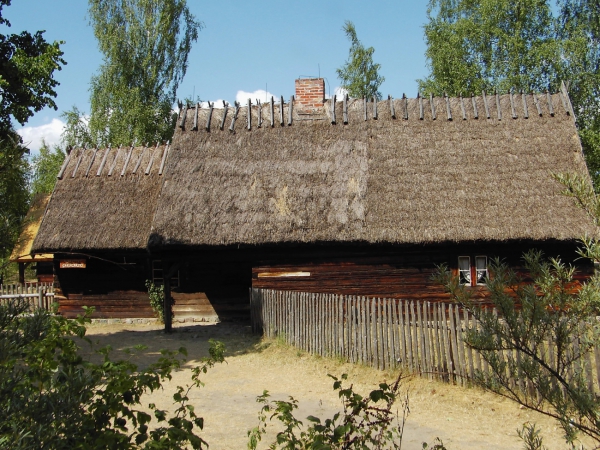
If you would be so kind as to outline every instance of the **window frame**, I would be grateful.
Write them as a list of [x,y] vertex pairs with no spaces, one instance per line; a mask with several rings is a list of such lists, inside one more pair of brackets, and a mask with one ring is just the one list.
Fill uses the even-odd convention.
[[[474,256],[462,254],[458,256],[457,263],[457,274],[459,278],[459,284],[463,286],[473,287],[480,286],[485,286],[485,281],[480,282],[479,277],[480,273],[484,273],[484,279],[489,277],[489,271],[488,266],[489,256],[479,254]],[[485,268],[478,268],[477,262],[483,259],[485,262]],[[466,268],[464,262],[468,260],[468,268]]]
[[[481,282],[479,282],[479,273],[481,272],[485,273],[483,278],[484,280],[488,278],[489,276],[488,261],[488,257],[485,255],[476,255],[475,258],[474,271],[475,269],[475,276],[474,280],[476,286],[485,286],[485,281]],[[484,259],[485,263],[485,268],[483,269],[479,269],[477,264],[478,260],[483,259]]]

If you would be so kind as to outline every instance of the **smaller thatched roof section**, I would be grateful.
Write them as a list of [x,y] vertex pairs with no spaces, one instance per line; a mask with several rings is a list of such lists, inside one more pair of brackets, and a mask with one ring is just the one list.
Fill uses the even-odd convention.
[[563,195],[551,173],[587,172],[569,100],[565,92],[558,94],[495,94],[464,98],[439,97],[386,100],[374,103],[359,99],[339,101],[327,100],[322,108],[305,108],[295,102],[230,107],[226,109],[186,108],[180,113],[164,185],[156,210],[150,246],[166,247],[336,242],[397,243],[425,243],[524,240],[572,240],[597,231],[588,217]]
[[61,169],[58,180],[43,221],[34,244],[34,251],[67,251],[87,249],[145,249],[162,181],[162,175],[169,152],[168,144],[146,147],[132,147],[89,149],[76,149],[70,152]]
[[27,263],[42,261],[50,261],[54,258],[52,254],[32,254],[32,246],[41,224],[44,213],[50,198],[50,194],[38,194],[33,199],[28,212],[23,222],[22,229],[16,244],[10,256],[10,262]]

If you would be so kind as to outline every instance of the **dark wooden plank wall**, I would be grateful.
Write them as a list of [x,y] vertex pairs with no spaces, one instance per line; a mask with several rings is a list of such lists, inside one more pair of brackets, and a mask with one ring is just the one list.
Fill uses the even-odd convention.
[[[547,256],[560,256],[563,261],[576,263],[578,267],[577,277],[581,282],[593,272],[592,264],[576,259],[576,243],[554,242],[544,243],[517,242],[511,243],[455,244],[428,246],[317,245],[294,246],[288,245],[243,248],[182,249],[176,252],[152,255],[157,259],[179,262],[180,286],[173,290],[175,316],[191,316],[213,320],[249,320],[248,289],[254,288],[395,298],[410,300],[448,301],[449,297],[431,278],[437,264],[445,264],[456,270],[459,256],[477,256],[500,257],[512,267],[521,269],[523,252],[531,248],[541,248]],[[55,265],[57,294],[63,312],[70,314],[80,310],[83,305],[97,307],[97,315],[110,314],[114,317],[145,317],[149,314],[145,281],[151,278],[150,256],[146,253],[130,254],[105,253],[87,260],[87,269],[59,269],[59,260],[69,255],[56,256]],[[265,273],[306,272],[311,276],[267,277]],[[472,287],[475,297],[485,301],[487,290],[483,287]]]
[[[576,260],[575,244],[563,243],[549,243],[543,244],[523,243],[501,244],[488,243],[476,245],[454,245],[404,248],[400,247],[364,248],[357,248],[354,253],[345,249],[346,254],[341,259],[335,251],[328,254],[322,251],[319,257],[311,260],[301,253],[296,255],[297,262],[278,263],[275,259],[252,268],[252,288],[288,291],[356,295],[372,297],[383,297],[410,300],[449,301],[449,296],[440,285],[431,279],[439,264],[445,264],[457,274],[458,256],[470,256],[474,266],[474,256],[487,256],[489,262],[493,258],[501,258],[527,281],[528,275],[522,265],[523,252],[536,246],[549,256],[560,256],[563,261],[577,265],[576,280],[575,287],[593,273],[593,265],[583,260]],[[483,286],[471,286],[473,298],[485,302],[488,297],[488,290]]]

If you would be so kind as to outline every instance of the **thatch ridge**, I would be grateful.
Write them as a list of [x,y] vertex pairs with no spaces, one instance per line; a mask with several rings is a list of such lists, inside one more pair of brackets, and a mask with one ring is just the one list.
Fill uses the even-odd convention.
[[[561,93],[551,94],[545,93],[483,94],[479,96],[453,97],[438,97],[397,98],[377,101],[377,118],[375,119],[372,99],[366,102],[367,120],[421,120],[429,121],[438,120],[502,120],[531,119],[537,117],[573,115],[568,98]],[[256,104],[254,99],[251,105],[251,128],[248,130],[248,108],[247,103],[239,105],[238,115],[232,128],[235,106],[229,105],[227,109],[215,108],[209,114],[210,108],[193,106],[180,109],[176,127],[185,131],[218,132],[239,132],[290,126],[289,114],[290,102],[276,102],[273,106],[273,127],[271,123],[270,102]],[[326,99],[322,108],[305,107],[298,102],[293,101],[291,126],[315,122],[353,125],[365,121],[365,99],[347,99],[347,114],[348,122],[344,122],[343,101],[337,97],[335,105],[335,123],[333,123],[332,105],[333,99]],[[390,103],[393,101],[396,119],[392,119]],[[222,115],[226,113],[226,119],[221,131]],[[450,107],[451,119],[447,115],[448,103]],[[262,123],[259,127],[259,108]],[[283,109],[283,123],[281,119],[281,109]],[[192,126],[197,123],[197,130]],[[421,119],[421,103],[423,111]],[[408,114],[405,119],[405,110]]]

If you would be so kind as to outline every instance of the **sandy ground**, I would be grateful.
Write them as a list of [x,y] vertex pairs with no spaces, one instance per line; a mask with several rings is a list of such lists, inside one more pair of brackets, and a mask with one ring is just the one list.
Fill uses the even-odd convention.
[[[383,380],[392,381],[396,374],[344,363],[338,360],[309,355],[294,348],[274,342],[262,341],[250,332],[250,328],[239,324],[222,323],[209,325],[177,324],[172,335],[166,335],[158,325],[128,324],[109,325],[93,323],[88,329],[88,336],[99,346],[109,345],[114,349],[113,358],[129,358],[141,367],[155,360],[163,348],[175,350],[182,346],[188,349],[188,360],[183,369],[176,372],[163,391],[153,393],[143,400],[145,404],[153,402],[161,409],[172,409],[172,394],[178,385],[184,386],[190,383],[190,370],[201,357],[208,355],[208,339],[222,340],[227,346],[226,363],[215,367],[202,377],[206,386],[192,390],[190,398],[199,415],[205,418],[205,428],[201,434],[213,449],[245,449],[247,445],[247,431],[257,425],[257,415],[260,409],[256,399],[266,388],[274,399],[287,399],[290,395],[299,400],[300,408],[296,416],[302,420],[310,414],[323,418],[331,417],[341,406],[336,393],[332,389],[332,381],[326,374],[340,375],[346,372],[358,392],[368,392]],[[409,391],[410,413],[406,425],[402,449],[422,449],[422,442],[432,443],[436,437],[441,438],[449,450],[468,449],[523,449],[523,444],[515,431],[526,422],[536,422],[541,429],[548,449],[566,449],[559,427],[553,420],[524,409],[509,401],[476,388],[464,388],[417,378],[404,381],[403,391]],[[148,348],[132,357],[121,352],[138,344],[144,344]],[[272,434],[276,431],[277,424],[272,424]]]

